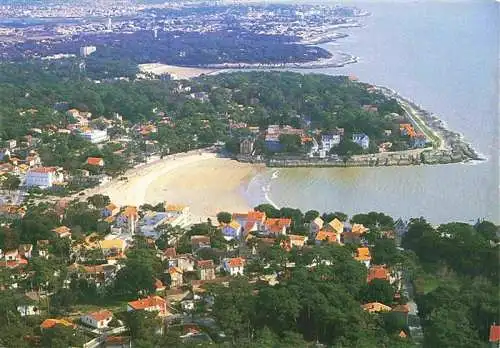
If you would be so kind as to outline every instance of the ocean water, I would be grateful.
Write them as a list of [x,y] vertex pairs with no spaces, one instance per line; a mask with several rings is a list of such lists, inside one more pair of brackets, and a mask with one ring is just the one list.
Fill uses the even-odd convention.
[[498,84],[499,4],[492,1],[454,2],[430,1],[353,3],[371,12],[371,16],[362,18],[363,27],[344,30],[350,37],[324,45],[330,49],[349,53],[359,57],[359,62],[342,68],[317,69],[311,72],[330,74],[354,75],[363,81],[386,86],[394,89],[444,120],[450,129],[460,132],[488,161],[479,163],[429,166],[373,168],[270,169],[255,177],[248,185],[246,195],[252,205],[269,201],[278,206],[287,206],[324,211],[341,211],[351,214],[360,212],[377,211],[404,218],[424,216],[433,223],[456,221],[472,222],[482,217],[499,223],[499,161]]

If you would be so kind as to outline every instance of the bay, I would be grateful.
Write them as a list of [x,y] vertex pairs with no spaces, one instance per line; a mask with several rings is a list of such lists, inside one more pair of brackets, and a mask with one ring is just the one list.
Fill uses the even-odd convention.
[[498,53],[499,31],[498,3],[489,1],[451,2],[418,1],[401,3],[393,2],[349,3],[371,12],[371,16],[360,19],[363,27],[344,30],[350,37],[324,46],[330,49],[349,53],[359,57],[359,62],[342,68],[328,68],[308,71],[333,75],[356,75],[360,80],[393,88],[445,121],[449,128],[459,133],[489,160],[479,163],[424,166],[375,168],[270,169],[255,177],[247,186],[246,197],[252,205],[269,201],[279,206],[297,207],[303,210],[314,209],[321,211],[342,211],[352,215],[359,212],[377,211],[404,218],[424,216],[433,223],[456,221],[473,222],[480,217],[499,222],[498,147]]

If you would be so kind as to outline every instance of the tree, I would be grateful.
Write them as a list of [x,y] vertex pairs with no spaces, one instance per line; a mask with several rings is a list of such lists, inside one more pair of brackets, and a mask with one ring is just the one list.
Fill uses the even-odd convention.
[[228,224],[229,223],[232,221],[232,217],[231,213],[227,212],[219,212],[217,215],[217,219],[219,223],[219,224],[224,223]]
[[96,194],[87,198],[88,203],[93,205],[96,208],[101,209],[108,205],[111,202],[109,196],[104,195],[100,194]]
[[318,211],[314,210],[308,210],[304,215],[304,221],[305,223],[309,223],[311,222],[319,216],[320,216],[320,213]]
[[396,247],[395,240],[386,238],[382,238],[380,239],[376,239],[374,245],[372,249],[372,262],[375,264],[386,264],[390,266],[394,265],[400,261],[399,252]]
[[374,279],[362,289],[361,294],[361,299],[364,303],[373,302],[378,302],[386,304],[391,304],[393,301],[395,290],[393,286],[386,280],[382,279]]
[[16,176],[9,174],[8,174],[6,179],[3,181],[2,186],[3,189],[11,191],[18,189],[18,188],[20,184],[20,179]]
[[322,219],[326,222],[329,222],[336,218],[341,221],[347,221],[348,216],[347,215],[347,214],[340,212],[334,212],[332,213],[325,213],[322,215]]
[[332,153],[336,154],[340,156],[345,156],[349,157],[355,155],[362,154],[363,152],[363,148],[359,145],[348,139],[344,137],[340,142],[338,146],[334,147],[330,150],[330,153]]
[[302,146],[302,144],[300,136],[293,134],[281,134],[279,137],[279,141],[282,147],[282,152],[295,154],[301,152]]
[[127,258],[125,261],[125,267],[119,270],[116,278],[115,285],[116,292],[123,295],[138,297],[138,296],[154,293],[154,279],[161,271],[161,265],[153,250],[147,249],[133,249],[127,253]]
[[477,223],[474,227],[479,234],[484,238],[487,240],[491,240],[497,242],[499,241],[499,227],[489,221],[482,221],[478,223]]
[[279,218],[280,216],[280,211],[270,204],[260,204],[253,209],[256,211],[258,211],[266,213],[266,217],[269,218]]
[[157,316],[157,312],[137,311],[130,311],[125,313],[125,325],[129,328],[131,337],[135,340],[142,340],[147,342],[155,346],[157,332],[161,327],[161,323]]
[[41,343],[42,347],[47,347],[62,348],[71,347],[82,346],[84,342],[83,336],[77,332],[72,327],[68,327],[63,325],[56,325],[55,327],[48,329],[43,330],[42,334]]

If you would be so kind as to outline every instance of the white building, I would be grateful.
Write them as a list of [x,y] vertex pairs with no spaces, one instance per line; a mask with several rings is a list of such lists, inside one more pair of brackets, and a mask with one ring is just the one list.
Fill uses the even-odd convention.
[[94,328],[99,329],[106,328],[111,321],[113,317],[113,315],[110,311],[104,310],[96,312],[90,313],[89,313],[81,317],[81,322],[85,324]]
[[369,138],[366,134],[362,133],[352,134],[352,141],[357,144],[361,146],[362,148],[366,150],[369,146]]
[[224,259],[223,264],[223,269],[227,272],[232,276],[241,275],[243,275],[245,262],[246,261],[244,258],[238,257],[236,258],[232,258]]
[[80,56],[85,57],[89,56],[90,55],[96,51],[96,47],[94,46],[83,46],[81,47],[80,48]]
[[26,176],[26,186],[30,187],[35,186],[42,188],[47,188],[51,187],[55,184],[62,183],[64,179],[62,173],[58,172],[56,167],[40,167],[29,170]]
[[326,151],[328,153],[332,148],[337,146],[340,144],[341,140],[341,135],[339,134],[326,134],[321,136],[322,149]]
[[22,304],[24,305],[19,305],[17,306],[17,310],[22,317],[27,316],[39,315],[39,311],[38,306],[37,306],[33,304]]
[[93,129],[92,130],[88,130],[81,133],[81,136],[85,139],[89,141],[94,144],[104,142],[109,140],[109,137],[107,133],[107,130],[103,130]]

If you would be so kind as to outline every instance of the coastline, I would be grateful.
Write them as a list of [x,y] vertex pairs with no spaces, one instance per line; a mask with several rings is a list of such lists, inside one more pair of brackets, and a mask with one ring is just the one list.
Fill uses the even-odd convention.
[[190,207],[192,223],[204,221],[208,218],[214,219],[217,213],[221,211],[247,211],[252,209],[241,193],[251,179],[262,170],[263,166],[241,163],[225,158],[221,158],[214,152],[203,150],[198,150],[169,156],[127,171],[122,177],[127,177],[126,181],[115,178],[105,185],[84,191],[85,195],[76,197],[83,199],[94,194],[108,195],[112,202],[120,206],[131,205],[139,206],[146,203],[155,204],[166,201],[176,204],[183,204]]

